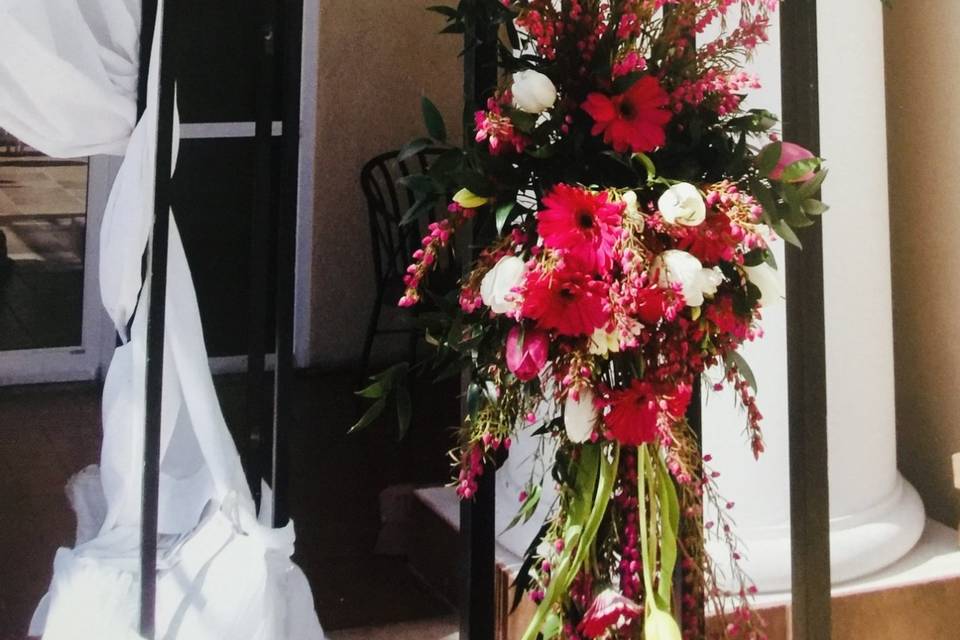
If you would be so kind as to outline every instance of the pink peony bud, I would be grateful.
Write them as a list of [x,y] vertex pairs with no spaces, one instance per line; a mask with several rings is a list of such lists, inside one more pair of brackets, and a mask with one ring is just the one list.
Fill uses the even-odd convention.
[[508,369],[523,381],[530,381],[537,377],[547,361],[549,346],[549,338],[545,332],[538,330],[523,330],[519,325],[512,328],[507,337],[506,348],[506,358]]
[[[805,148],[796,144],[787,142],[782,142],[782,149],[781,156],[776,166],[770,175],[770,179],[780,180],[788,167],[796,162],[815,158],[814,154]],[[815,176],[812,171],[792,181],[798,183],[807,182]]]

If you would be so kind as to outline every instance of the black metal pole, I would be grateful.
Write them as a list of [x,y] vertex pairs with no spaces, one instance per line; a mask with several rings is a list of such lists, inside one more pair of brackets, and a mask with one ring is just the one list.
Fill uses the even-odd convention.
[[254,204],[252,217],[249,260],[250,268],[248,308],[247,422],[244,443],[244,464],[249,485],[258,504],[260,500],[260,487],[263,476],[262,451],[266,417],[265,387],[266,373],[268,284],[271,232],[271,223],[275,209],[273,187],[273,132],[276,55],[276,0],[261,0],[260,45],[257,72],[255,145],[256,145]]
[[150,285],[146,347],[145,446],[144,450],[141,537],[141,585],[140,634],[149,640],[155,637],[158,519],[161,434],[161,418],[164,353],[167,264],[171,195],[175,66],[174,31],[174,18],[177,14],[177,0],[166,0],[159,31],[156,36],[160,38],[159,83],[159,103],[155,166],[154,223],[149,245]]
[[[792,639],[797,640],[826,640],[831,637],[831,593],[826,372],[825,355],[824,282],[822,227],[817,225],[798,232],[805,248],[801,251],[788,247],[786,276],[787,284],[791,521],[792,559]],[[818,55],[816,0],[792,0],[783,4],[781,12],[784,137],[818,153],[820,139]]]
[[[679,615],[681,622],[690,622],[695,617],[695,638],[706,637],[706,623],[705,600],[701,582],[696,575],[699,569],[684,570],[682,562],[677,571],[681,578],[679,582],[682,595],[691,597],[695,608],[692,616],[684,609],[686,600],[681,598]],[[687,420],[695,436],[697,447],[702,447],[703,441],[702,406],[702,380],[698,377],[693,383],[693,393],[687,413]],[[702,531],[690,531],[691,526],[702,527],[702,520],[698,518],[692,522],[686,519],[682,520],[681,539],[700,539]],[[697,477],[703,476],[703,463],[699,461],[694,471]],[[703,500],[701,496],[699,500],[700,513],[702,513]],[[703,548],[689,551],[706,552]],[[683,629],[688,629],[689,625]]]
[[280,201],[278,223],[276,316],[276,358],[271,477],[274,499],[273,513],[275,526],[284,526],[290,517],[288,487],[289,465],[289,436],[294,424],[292,408],[294,337],[294,316],[296,273],[296,234],[299,190],[300,124],[301,83],[303,28],[303,0],[284,0],[283,24],[284,28],[283,97],[283,147],[281,161]]
[[[478,482],[478,489],[473,499],[461,501],[460,520],[461,551],[460,640],[493,640],[495,636],[496,600],[495,577],[496,568],[495,491],[496,465],[488,463]],[[465,36],[464,97],[464,136],[467,144],[471,138],[474,112],[481,106],[496,87],[498,73],[497,68],[496,30],[490,24],[480,23],[468,28]],[[473,260],[468,255],[463,261],[465,269]],[[475,236],[475,231],[471,229],[469,236]]]

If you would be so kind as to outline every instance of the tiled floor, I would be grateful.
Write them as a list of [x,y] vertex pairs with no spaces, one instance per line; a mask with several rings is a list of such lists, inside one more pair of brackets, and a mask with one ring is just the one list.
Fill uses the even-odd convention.
[[[449,471],[444,453],[450,443],[448,426],[456,423],[458,406],[456,383],[437,387],[424,383],[417,386],[414,397],[423,405],[429,397],[432,411],[418,411],[409,439],[399,444],[394,433],[381,424],[358,436],[346,436],[346,430],[355,418],[355,403],[351,395],[352,375],[303,375],[297,378],[295,398],[296,427],[292,436],[291,501],[298,537],[296,558],[311,580],[318,611],[326,630],[379,626],[408,621],[442,618],[450,614],[448,606],[433,596],[409,571],[404,558],[378,556],[373,552],[380,526],[377,497],[385,487],[397,484],[445,481]],[[0,507],[0,640],[21,640],[33,608],[46,589],[55,548],[72,543],[74,522],[62,490],[69,476],[97,459],[99,444],[99,390],[93,385],[66,386],[0,389],[0,475],[3,479]],[[234,377],[217,381],[223,406],[231,426],[242,426],[245,405],[242,379]],[[449,634],[448,624],[441,635],[384,636],[393,640],[406,637],[439,640]],[[336,640],[381,637],[361,634],[334,634]]]

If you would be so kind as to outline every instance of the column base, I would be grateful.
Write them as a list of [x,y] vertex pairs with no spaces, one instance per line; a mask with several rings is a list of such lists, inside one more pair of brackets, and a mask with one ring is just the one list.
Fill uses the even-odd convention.
[[[865,576],[890,566],[909,552],[921,537],[926,522],[923,504],[916,490],[899,475],[896,487],[889,497],[878,504],[864,511],[831,519],[831,562],[833,583],[838,584]],[[791,550],[789,525],[773,527],[738,529],[736,533],[742,541],[740,566],[762,594],[786,592],[791,589]],[[728,553],[724,544],[710,543],[709,551],[721,566]]]

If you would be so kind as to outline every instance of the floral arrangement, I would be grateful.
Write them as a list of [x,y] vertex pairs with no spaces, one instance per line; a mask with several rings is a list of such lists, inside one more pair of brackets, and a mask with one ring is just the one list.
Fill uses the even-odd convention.
[[[719,623],[710,637],[764,638],[762,620],[750,609],[751,582],[738,571],[721,586],[718,569],[704,551],[706,535],[727,541],[734,567],[739,555],[728,504],[722,500],[686,415],[708,368],[723,371],[709,386],[733,386],[746,413],[746,442],[759,457],[764,447],[752,373],[736,349],[761,335],[761,310],[784,296],[770,245],[778,238],[800,246],[794,229],[810,225],[827,209],[816,197],[826,176],[820,159],[801,147],[779,140],[773,114],[742,108],[746,92],[760,85],[742,66],[766,35],[777,0],[465,0],[457,7],[432,7],[447,18],[447,33],[484,28],[499,35],[500,84],[474,120],[473,142],[462,149],[448,143],[442,117],[427,99],[423,105],[429,136],[406,146],[405,157],[435,145],[447,148],[426,174],[401,180],[419,196],[407,219],[413,220],[453,192],[446,218],[433,224],[409,266],[401,306],[416,306],[429,292],[429,273],[469,220],[471,238],[485,239],[453,300],[431,295],[440,311],[423,313],[438,372],[470,372],[459,448],[457,490],[464,500],[474,496],[478,478],[524,429],[553,441],[549,478],[534,477],[523,495],[518,519],[531,517],[542,498],[542,481],[557,483],[559,500],[528,554],[517,586],[538,605],[525,639],[705,638],[701,613],[707,605]],[[392,393],[405,405],[399,383],[401,366],[378,376],[362,393],[376,404],[358,426],[368,425]]]

